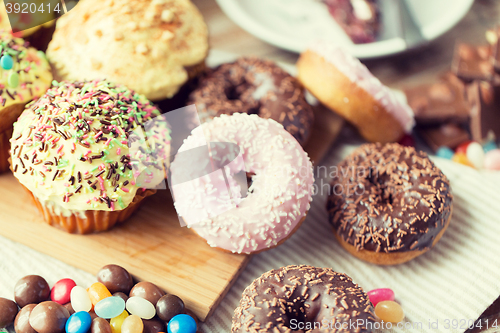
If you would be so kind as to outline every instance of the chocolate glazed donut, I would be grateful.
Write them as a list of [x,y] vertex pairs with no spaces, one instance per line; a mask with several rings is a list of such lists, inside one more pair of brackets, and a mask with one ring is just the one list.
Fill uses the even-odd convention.
[[370,326],[376,321],[373,307],[367,296],[359,286],[353,283],[347,275],[339,273],[327,268],[319,268],[303,265],[299,266],[289,266],[267,272],[257,279],[249,286],[245,290],[239,306],[234,313],[231,332],[236,333],[250,332],[255,333],[263,333],[270,332],[275,333],[296,331],[309,333],[316,332],[371,332],[365,327]]
[[417,151],[412,147],[405,147],[398,144],[366,144],[359,148],[338,165],[336,175],[332,181],[331,192],[327,206],[331,223],[335,234],[341,245],[358,258],[381,265],[391,265],[406,262],[425,252],[435,245],[447,228],[452,212],[452,196],[448,179],[433,163],[424,152]]
[[273,119],[282,124],[286,130],[292,134],[302,146],[307,141],[314,118],[312,109],[305,99],[304,90],[298,80],[291,76],[285,71],[272,62],[255,58],[240,58],[236,62],[221,65],[199,79],[198,86],[189,96],[188,105],[193,103],[197,106],[200,117],[202,123],[214,117],[224,114],[242,113],[257,114],[261,117]]

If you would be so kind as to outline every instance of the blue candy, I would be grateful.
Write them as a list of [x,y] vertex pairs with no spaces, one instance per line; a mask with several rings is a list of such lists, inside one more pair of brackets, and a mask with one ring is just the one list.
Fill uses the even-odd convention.
[[89,313],[84,311],[80,311],[70,316],[66,323],[65,330],[68,333],[86,333],[91,329],[92,319]]
[[483,145],[483,149],[485,153],[490,152],[488,151],[494,150],[498,148],[495,142],[493,141],[489,141]]
[[168,333],[196,333],[197,329],[196,321],[190,316],[185,314],[181,314],[173,317],[169,322],[167,328]]
[[0,63],[1,67],[5,70],[9,70],[13,68],[14,63],[12,58],[10,55],[6,54],[0,58]]
[[125,302],[122,298],[115,296],[109,297],[103,299],[96,304],[94,308],[96,315],[100,317],[105,319],[109,319],[114,318],[118,316],[124,311],[126,306]]
[[450,148],[443,146],[439,148],[436,153],[437,156],[440,157],[447,159],[452,159],[454,155],[454,152]]

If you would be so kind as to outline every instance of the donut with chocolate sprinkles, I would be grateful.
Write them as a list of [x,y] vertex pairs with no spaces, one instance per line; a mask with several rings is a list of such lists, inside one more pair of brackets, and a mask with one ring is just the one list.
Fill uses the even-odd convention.
[[437,243],[447,229],[452,213],[452,196],[448,179],[428,157],[426,153],[394,143],[383,145],[379,143],[362,145],[337,166],[331,185],[327,206],[330,221],[333,227],[335,236],[343,247],[356,257],[380,265],[392,265],[406,262],[426,252]]
[[356,333],[371,332],[370,326],[376,321],[373,306],[365,292],[345,274],[336,272],[328,268],[320,268],[303,265],[292,265],[269,271],[265,273],[244,290],[239,306],[235,310],[233,318],[231,333],[262,333],[271,332],[276,333],[298,331],[306,333],[313,332],[351,332]]
[[195,103],[202,123],[222,114],[244,113],[257,114],[263,118],[270,118],[282,124],[286,130],[292,134],[300,144],[304,145],[309,137],[314,118],[313,111],[305,98],[304,89],[298,80],[271,61],[250,57],[243,57],[232,63],[223,64],[207,73],[199,79],[197,86],[190,94],[188,98],[188,105]]

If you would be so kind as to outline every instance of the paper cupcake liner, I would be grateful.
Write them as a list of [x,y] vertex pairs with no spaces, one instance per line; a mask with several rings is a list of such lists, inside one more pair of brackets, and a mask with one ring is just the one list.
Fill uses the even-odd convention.
[[12,136],[13,131],[13,127],[8,129],[2,132],[0,132],[0,173],[3,173],[9,170],[10,165],[9,161],[10,153],[10,143],[9,141]]
[[10,165],[8,159],[10,156],[10,140],[12,136],[14,123],[22,112],[24,110],[25,104],[15,104],[4,108],[0,110],[0,173],[4,173],[8,170]]
[[79,214],[72,214],[68,216],[56,213],[49,207],[40,202],[28,189],[26,189],[32,198],[35,204],[43,216],[45,222],[52,226],[67,232],[77,234],[86,234],[105,231],[109,230],[114,226],[125,221],[138,209],[145,198],[156,193],[156,190],[146,189],[148,190],[139,190],[130,205],[123,210],[111,211],[96,211],[88,210],[84,212],[85,218]]

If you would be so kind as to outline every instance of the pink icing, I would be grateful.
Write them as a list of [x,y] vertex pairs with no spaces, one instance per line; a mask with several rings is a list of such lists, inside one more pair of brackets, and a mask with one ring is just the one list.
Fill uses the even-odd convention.
[[[221,170],[185,183],[172,186],[177,213],[184,219],[188,227],[192,228],[212,246],[224,249],[236,253],[250,253],[266,249],[276,245],[293,231],[310,207],[312,185],[314,181],[311,162],[299,143],[278,123],[273,120],[260,118],[256,115],[235,114],[220,116],[194,130],[192,134],[183,144],[180,151],[202,146],[209,142],[230,142],[238,144],[240,148],[239,156],[225,167],[230,186],[231,198]],[[254,173],[253,182],[246,197],[242,199],[239,186],[231,175],[242,169]],[[179,157],[171,163],[172,179],[181,174],[184,169]],[[200,160],[191,161],[195,166],[207,162]]]
[[326,42],[317,42],[311,46],[310,50],[316,53],[335,66],[354,83],[370,94],[376,100],[391,114],[397,119],[407,133],[410,133],[415,124],[413,111],[407,103],[397,98],[396,93],[381,83],[379,79],[374,76],[365,65],[341,48],[330,43]]

